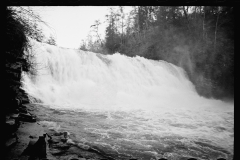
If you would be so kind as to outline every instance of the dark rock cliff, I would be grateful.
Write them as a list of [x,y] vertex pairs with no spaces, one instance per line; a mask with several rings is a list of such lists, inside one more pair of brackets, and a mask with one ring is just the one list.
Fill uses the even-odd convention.
[[24,50],[26,49],[28,42],[25,32],[26,29],[24,25],[19,18],[16,17],[16,15],[15,11],[10,8],[6,8],[6,31],[5,52],[5,61],[4,65],[5,75],[5,82],[4,86],[6,87],[5,100],[10,104],[6,106],[5,107],[6,114],[13,112],[16,109],[23,103],[28,103],[28,99],[27,95],[23,89],[20,87],[22,86],[21,81],[21,75],[23,71],[27,71],[28,62],[25,55]]

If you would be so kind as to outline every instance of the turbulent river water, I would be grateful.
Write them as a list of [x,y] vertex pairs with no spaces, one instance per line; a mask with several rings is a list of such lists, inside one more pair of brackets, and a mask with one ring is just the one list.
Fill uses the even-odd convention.
[[222,157],[230,160],[233,156],[234,131],[234,104],[212,99],[207,99],[198,95],[193,84],[190,82],[183,69],[167,62],[150,60],[140,57],[129,57],[116,53],[112,55],[105,55],[77,50],[62,48],[32,41],[33,46],[29,51],[35,55],[33,60],[37,65],[38,71],[35,77],[25,74],[22,75],[23,89],[32,97],[41,101],[42,104],[52,109],[57,110],[47,120],[56,122],[51,126],[58,130],[60,128],[68,131],[74,135],[75,140],[84,141],[99,147],[104,151],[112,155],[117,159],[125,159],[130,157],[134,157],[145,160],[158,157],[164,157],[170,159],[183,159],[187,157],[196,157],[199,159],[208,159],[213,160]]

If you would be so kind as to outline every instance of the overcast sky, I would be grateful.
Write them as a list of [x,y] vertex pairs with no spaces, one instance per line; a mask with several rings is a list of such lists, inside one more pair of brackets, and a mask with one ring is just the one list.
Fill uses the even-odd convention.
[[[104,22],[106,20],[105,15],[109,13],[110,6],[65,6],[67,7],[61,6],[50,6],[52,7],[44,6],[40,7],[30,7],[34,11],[40,16],[42,20],[46,22],[51,28],[44,31],[48,36],[50,32],[56,39],[57,45],[62,47],[71,48],[79,48],[82,40],[87,38],[88,33],[93,29],[89,27],[94,24],[95,20],[100,20],[100,22]],[[102,39],[105,37],[106,22],[99,26],[99,32]],[[130,7],[127,7],[127,11]]]

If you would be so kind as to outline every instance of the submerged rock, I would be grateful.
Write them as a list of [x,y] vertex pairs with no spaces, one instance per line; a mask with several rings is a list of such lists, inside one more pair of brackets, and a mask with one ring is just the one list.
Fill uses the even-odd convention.
[[16,114],[11,114],[10,117],[16,119],[18,118],[19,114],[17,113],[18,114],[14,113]]
[[22,106],[18,106],[20,107],[18,108],[20,113],[26,113],[27,114],[28,113],[27,108],[25,105],[20,105]]
[[66,150],[62,150],[56,149],[52,148],[54,149],[51,149],[51,154],[55,156],[60,156],[65,154],[66,152]]
[[78,143],[77,146],[82,149],[86,150],[90,149],[90,146],[86,145],[82,143]]
[[70,133],[66,131],[64,132],[63,133],[64,138],[66,138],[67,139],[70,134]]
[[19,119],[20,121],[31,122],[36,122],[36,118],[34,118],[31,114],[27,113],[26,114],[24,113],[20,113],[19,115]]
[[66,143],[69,144],[75,144],[75,141],[74,143],[72,139],[68,139]]
[[64,134],[61,132],[56,132],[52,135],[56,136],[60,136]]
[[6,121],[6,125],[12,126],[15,125],[15,119],[7,119]]
[[60,142],[58,144],[57,142],[54,146],[54,148],[60,149],[63,150],[68,150],[70,147],[70,145]]

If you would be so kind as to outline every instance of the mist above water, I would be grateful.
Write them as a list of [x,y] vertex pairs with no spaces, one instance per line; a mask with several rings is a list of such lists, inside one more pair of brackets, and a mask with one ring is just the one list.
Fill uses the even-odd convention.
[[[233,153],[233,119],[234,105],[217,100],[211,99],[207,99],[198,95],[193,84],[190,82],[183,69],[167,62],[149,60],[142,57],[129,57],[116,53],[112,55],[106,55],[78,50],[67,49],[40,43],[32,41],[33,45],[32,51],[35,55],[36,61],[38,65],[38,75],[34,78],[24,73],[22,81],[24,90],[31,96],[56,109],[83,110],[87,112],[91,112],[108,113],[110,119],[116,114],[123,112],[128,113],[129,119],[124,119],[120,122],[111,122],[109,119],[109,125],[119,125],[115,130],[125,122],[128,122],[136,126],[135,130],[128,130],[123,133],[133,132],[136,134],[143,132],[154,134],[156,136],[175,135],[191,139],[204,139],[216,145],[224,148]],[[119,133],[123,132],[119,129]]]

